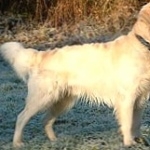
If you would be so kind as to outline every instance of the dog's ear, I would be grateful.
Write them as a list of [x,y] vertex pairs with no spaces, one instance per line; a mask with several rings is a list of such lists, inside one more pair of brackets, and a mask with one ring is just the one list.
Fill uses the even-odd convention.
[[139,14],[139,18],[138,16],[139,20],[143,21],[146,25],[150,25],[150,3],[148,3],[148,4],[144,6],[141,10]]
[[150,3],[149,3],[143,7],[139,13],[137,20],[133,28],[133,32],[136,34],[140,35],[141,36],[146,40],[149,42],[150,42]]

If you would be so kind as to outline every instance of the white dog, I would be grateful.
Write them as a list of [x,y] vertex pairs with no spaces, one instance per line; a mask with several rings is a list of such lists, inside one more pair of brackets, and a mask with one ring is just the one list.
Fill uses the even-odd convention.
[[58,116],[65,111],[71,108],[78,99],[82,97],[91,103],[105,103],[109,106],[114,108],[123,136],[124,145],[129,146],[135,143],[135,138],[141,136],[140,132],[141,112],[143,103],[148,99],[150,92],[150,3],[149,3],[143,7],[133,28],[126,36],[122,36],[111,42],[105,43],[98,43],[86,44],[78,46],[67,46],[59,49],[43,51],[38,51],[34,49],[25,49],[20,43],[14,42],[5,43],[0,48],[0,53],[12,66],[16,72],[28,85],[28,94],[26,100],[26,105],[23,111],[19,115],[17,120],[13,143],[15,147],[19,147],[23,145],[22,140],[22,133],[25,126],[31,117],[41,110],[46,110],[45,123],[45,130],[49,139],[52,140],[56,140],[56,137],[52,128],[53,124]]

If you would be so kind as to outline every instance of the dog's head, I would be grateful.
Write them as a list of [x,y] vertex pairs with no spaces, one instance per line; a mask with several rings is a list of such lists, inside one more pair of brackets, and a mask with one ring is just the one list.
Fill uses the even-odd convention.
[[132,32],[133,30],[134,34],[140,35],[142,37],[147,41],[150,43],[150,3],[146,4],[146,5],[142,7],[141,11],[139,13],[138,18],[134,26]]

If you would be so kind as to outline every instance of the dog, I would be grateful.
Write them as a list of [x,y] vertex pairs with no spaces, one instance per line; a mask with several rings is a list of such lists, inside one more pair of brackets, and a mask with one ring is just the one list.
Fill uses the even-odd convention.
[[46,134],[51,141],[57,140],[53,129],[53,125],[57,117],[64,112],[70,109],[81,97],[86,102],[95,103],[97,104],[104,103],[111,107],[113,107],[123,136],[123,142],[125,146],[131,146],[136,143],[135,138],[141,137],[140,128],[141,124],[142,110],[144,103],[148,100],[150,92],[150,2],[147,5],[143,6],[131,31],[127,35],[123,35],[110,42],[102,43],[95,43],[70,46],[66,46],[62,48],[56,48],[53,50],[40,51],[30,48],[24,48],[19,42],[8,42],[1,45],[0,49],[0,53],[5,60],[12,66],[18,76],[27,84],[28,90],[25,107],[22,112],[18,115],[13,140],[14,147],[20,147],[24,145],[22,141],[22,133],[25,126],[28,122],[30,118],[40,111],[45,110],[45,117],[44,121]]

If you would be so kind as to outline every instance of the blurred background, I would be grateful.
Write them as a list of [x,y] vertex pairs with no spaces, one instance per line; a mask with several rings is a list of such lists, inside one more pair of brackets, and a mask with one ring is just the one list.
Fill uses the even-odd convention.
[[[44,43],[45,40],[49,43],[48,46],[54,48],[55,46],[60,47],[69,44],[69,45],[93,42],[106,41],[115,33],[115,37],[121,34],[126,34],[130,30],[136,19],[138,12],[142,6],[146,4],[149,0],[90,0],[0,0],[0,43],[8,41],[14,40],[29,44],[30,40],[32,40],[32,44],[37,43],[35,44]],[[58,42],[61,44],[54,44],[55,41],[59,41],[59,37],[63,42]],[[110,35],[109,36],[105,38],[106,35]]]

